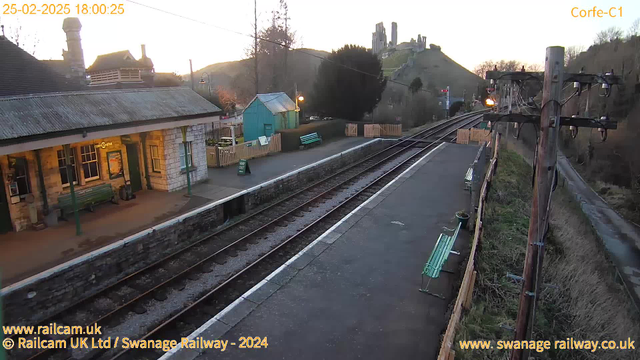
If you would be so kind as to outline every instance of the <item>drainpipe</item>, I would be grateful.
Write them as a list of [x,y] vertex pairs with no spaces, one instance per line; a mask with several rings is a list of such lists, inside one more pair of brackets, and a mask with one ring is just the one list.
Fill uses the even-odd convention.
[[188,195],[189,196],[193,195],[192,194],[191,188],[190,173],[188,154],[187,141],[187,132],[188,126],[183,126],[181,127],[183,142],[184,149],[185,165],[187,179]]
[[42,199],[43,199],[43,213],[45,216],[49,214],[49,209],[44,177],[41,164],[40,149],[35,150],[35,154],[38,172],[39,176],[38,176]]
[[140,133],[141,141],[143,149],[142,153],[143,159],[144,168],[145,172],[146,186],[148,190],[152,190],[152,187],[150,181],[150,177],[147,157],[146,152],[147,148],[146,143],[147,132],[142,132],[144,133]]
[[70,162],[70,153],[71,149],[69,144],[63,146],[65,153],[65,158],[67,170],[67,176],[69,181],[70,187],[70,192],[74,214],[75,223],[76,227],[76,235],[78,236],[82,234],[79,218],[79,215],[77,203],[76,196],[74,188],[73,173],[73,168]]

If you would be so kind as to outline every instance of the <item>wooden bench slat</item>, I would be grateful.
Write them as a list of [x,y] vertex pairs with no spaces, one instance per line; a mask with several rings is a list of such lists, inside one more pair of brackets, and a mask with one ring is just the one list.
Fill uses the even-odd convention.
[[459,223],[453,235],[450,236],[443,233],[441,233],[435,246],[423,270],[423,275],[426,275],[432,278],[438,278],[444,264],[448,258],[459,233],[461,227],[461,223]]
[[304,135],[300,137],[300,140],[302,145],[306,145],[317,142],[322,142],[322,139],[319,134],[315,133],[311,133],[311,134]]
[[[77,207],[81,210],[96,204],[112,200],[115,196],[112,186],[107,183],[75,191]],[[73,213],[73,206],[70,192],[69,194],[65,194],[58,197],[58,207],[63,211],[63,216],[66,214]]]

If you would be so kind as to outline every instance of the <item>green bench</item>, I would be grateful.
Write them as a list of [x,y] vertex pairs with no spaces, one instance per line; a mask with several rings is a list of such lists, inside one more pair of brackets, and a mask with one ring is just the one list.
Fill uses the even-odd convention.
[[465,190],[471,190],[472,186],[473,176],[473,167],[470,167],[466,173],[464,180],[465,182]]
[[[444,233],[441,233],[429,258],[423,269],[422,276],[421,287],[419,291],[444,299],[442,295],[431,293],[428,289],[431,280],[438,278],[442,271],[451,273],[451,271],[441,269],[451,253],[459,255],[459,253],[451,250],[455,242],[461,227],[461,223],[459,223],[455,230],[444,228],[449,231],[454,231],[453,235],[448,235]],[[423,288],[424,280],[424,276],[430,277],[425,288]]]
[[[93,206],[104,202],[111,201],[117,204],[117,199],[112,187],[110,184],[106,183],[96,186],[75,190],[76,200],[78,210],[88,209],[93,212]],[[61,211],[61,217],[65,219],[67,215],[73,214],[73,205],[70,193],[58,197],[58,207]]]
[[322,139],[320,135],[317,133],[312,133],[300,137],[300,142],[303,147],[317,142],[322,143]]

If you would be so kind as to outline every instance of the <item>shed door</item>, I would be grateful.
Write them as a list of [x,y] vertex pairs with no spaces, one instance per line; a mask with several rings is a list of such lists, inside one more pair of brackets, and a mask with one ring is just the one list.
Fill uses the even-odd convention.
[[273,126],[270,124],[264,124],[264,133],[266,137],[270,137],[273,133]]
[[[4,184],[0,184],[0,233],[5,233],[13,229],[10,216],[9,207]],[[4,179],[2,176],[2,172],[0,168],[0,179]]]

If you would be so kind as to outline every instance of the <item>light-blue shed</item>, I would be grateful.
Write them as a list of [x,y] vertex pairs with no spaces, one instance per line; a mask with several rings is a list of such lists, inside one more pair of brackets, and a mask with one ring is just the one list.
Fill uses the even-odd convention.
[[299,124],[295,103],[283,92],[278,93],[258,94],[249,104],[245,109],[243,113],[244,141],[250,141],[255,140],[262,136],[270,136],[278,130],[297,128]]

